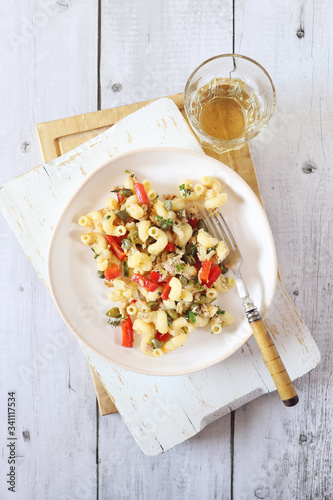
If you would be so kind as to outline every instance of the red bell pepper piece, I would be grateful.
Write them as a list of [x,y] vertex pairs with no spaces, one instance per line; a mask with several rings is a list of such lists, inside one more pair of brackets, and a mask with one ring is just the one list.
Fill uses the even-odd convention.
[[162,283],[163,281],[163,276],[161,274],[156,271],[152,271],[149,275],[149,279],[156,283]]
[[127,238],[128,234],[128,232],[126,232],[126,234],[122,236],[112,236],[112,237],[116,243],[120,246],[121,246],[123,239]]
[[176,248],[176,246],[171,242],[169,242],[164,249],[164,251],[169,252],[174,252]]
[[198,257],[196,256],[195,258],[196,260],[194,264],[195,269],[196,267],[197,274],[198,274],[201,268],[201,263]]
[[148,278],[143,276],[140,274],[134,274],[131,279],[133,281],[138,284],[144,288],[148,291],[153,292],[157,289],[159,285]]
[[122,326],[121,324],[122,332],[122,346],[130,348],[134,347],[133,346],[134,337],[133,332],[133,326],[131,318],[128,316],[127,318],[122,321]]
[[139,203],[142,204],[147,204],[149,203],[149,199],[143,184],[138,182],[134,182],[134,187],[137,198]]
[[118,266],[114,263],[113,263],[110,268],[108,268],[104,271],[104,275],[105,279],[109,281],[118,277],[122,274],[121,273]]
[[202,266],[201,270],[200,281],[205,285],[206,285],[209,278],[209,276],[213,263],[210,259],[206,260],[205,260]]
[[218,265],[214,265],[211,270],[209,276],[207,283],[207,286],[209,287],[213,286],[212,285],[218,278],[221,274],[222,272],[219,266]]
[[170,277],[164,286],[162,290],[161,295],[160,297],[164,300],[167,300],[169,296],[170,290],[171,292],[171,287],[169,286],[170,280],[171,282],[172,277]]
[[105,235],[105,238],[110,246],[110,247],[113,252],[117,257],[119,260],[123,261],[127,256],[126,254],[112,236],[108,235]]
[[197,225],[198,221],[198,219],[194,218],[193,218],[188,218],[188,222],[191,226],[193,230]]
[[155,336],[156,339],[162,342],[165,342],[170,339],[171,335],[168,333],[163,334],[159,332],[157,332],[157,334]]
[[118,191],[117,193],[117,200],[119,205],[120,205],[124,202],[125,198],[126,197],[122,197],[119,193]]

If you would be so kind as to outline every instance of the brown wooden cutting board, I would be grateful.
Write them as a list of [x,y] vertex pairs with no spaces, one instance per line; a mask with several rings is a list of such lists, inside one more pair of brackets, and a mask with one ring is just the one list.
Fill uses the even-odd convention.
[[[64,154],[101,133],[129,114],[154,101],[156,99],[152,100],[94,112],[48,122],[37,124],[36,127],[42,153],[45,161],[50,161]],[[248,143],[240,149],[219,155],[205,149],[206,154],[217,159],[231,168],[239,174],[249,185],[262,203],[262,199],[257,178]],[[91,368],[92,376],[101,413],[103,415],[117,412],[111,394],[107,391],[92,367]],[[186,119],[183,100],[183,94],[176,94],[169,97],[174,101]]]

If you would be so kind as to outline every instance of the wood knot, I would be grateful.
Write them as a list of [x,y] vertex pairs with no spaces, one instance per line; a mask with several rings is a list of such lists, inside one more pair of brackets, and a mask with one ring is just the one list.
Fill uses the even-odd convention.
[[299,28],[296,33],[296,35],[299,39],[303,38],[305,34],[303,29],[301,28]]
[[27,431],[23,431],[22,434],[25,441],[30,441],[30,433],[27,429]]
[[300,443],[302,444],[306,442],[307,442],[307,436],[302,434],[301,433],[299,440]]
[[265,487],[258,487],[254,492],[255,497],[262,500],[262,499],[266,499],[269,496],[270,492],[269,488]]
[[314,162],[310,161],[307,161],[303,163],[301,168],[303,172],[303,173],[307,174],[311,174],[315,172],[317,170],[317,166]]
[[120,92],[122,89],[122,85],[120,83],[117,83],[113,84],[111,88],[113,92]]
[[68,10],[69,6],[68,2],[64,0],[59,0],[56,2],[56,6],[58,6],[60,12],[66,12]]
[[29,143],[25,141],[21,144],[21,151],[24,153],[28,153],[30,149],[30,143]]
[[299,295],[299,291],[297,289],[293,291],[293,295],[298,296]]

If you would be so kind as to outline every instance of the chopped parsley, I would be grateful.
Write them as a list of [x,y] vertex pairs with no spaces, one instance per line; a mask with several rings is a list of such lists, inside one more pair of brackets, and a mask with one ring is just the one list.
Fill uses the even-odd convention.
[[94,255],[94,259],[95,259],[101,254],[97,254],[95,250],[91,247],[92,252],[93,250]]
[[173,224],[173,222],[170,218],[166,219],[158,215],[156,219],[159,226],[162,230],[167,230],[171,228]]
[[106,215],[103,219],[103,220],[107,220],[112,217],[111,216],[111,215]]
[[116,327],[120,326],[121,322],[121,319],[117,319],[109,318],[108,320],[108,324],[112,327]]
[[192,277],[189,283],[190,284],[194,284],[196,288],[200,291],[204,291],[204,287],[200,281],[197,280],[199,279],[195,276],[193,277]]
[[191,195],[192,191],[191,189],[187,188],[186,188],[185,184],[181,184],[180,186],[179,184],[179,189],[183,197],[185,198],[190,195]]
[[225,314],[225,310],[221,310],[219,306],[218,307],[218,312],[217,310],[216,315],[218,315]]
[[189,321],[194,324],[196,321],[196,317],[198,314],[198,313],[191,311],[186,310],[185,313],[184,318],[185,316],[186,321]]
[[129,170],[125,170],[125,173],[129,175],[133,175]]
[[216,251],[217,245],[214,246],[207,249],[207,253],[210,253],[212,251]]
[[185,264],[177,264],[176,267],[177,272],[179,273],[185,269]]

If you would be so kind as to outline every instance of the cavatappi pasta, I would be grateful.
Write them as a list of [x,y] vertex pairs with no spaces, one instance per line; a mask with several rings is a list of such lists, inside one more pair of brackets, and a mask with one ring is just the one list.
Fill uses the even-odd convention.
[[227,271],[222,264],[229,251],[224,242],[211,235],[200,215],[199,205],[192,202],[200,200],[207,209],[213,210],[227,202],[227,196],[220,181],[212,177],[202,176],[198,183],[186,178],[180,183],[178,195],[164,195],[162,200],[153,188],[151,181],[147,179],[139,182],[134,174],[126,171],[127,175],[123,185],[113,187],[111,191],[116,197],[107,199],[105,209],[91,211],[79,218],[79,224],[89,230],[81,236],[81,241],[92,249],[97,268],[97,274],[109,289],[109,300],[118,303],[118,307],[112,307],[107,313],[109,325],[122,327],[122,346],[132,348],[135,334],[141,338],[141,351],[148,356],[158,358],[184,345],[195,328],[209,325],[212,334],[219,334],[224,327],[232,324],[234,320],[232,314],[223,310],[215,303],[219,293],[224,293],[235,285],[234,278],[224,276]]

